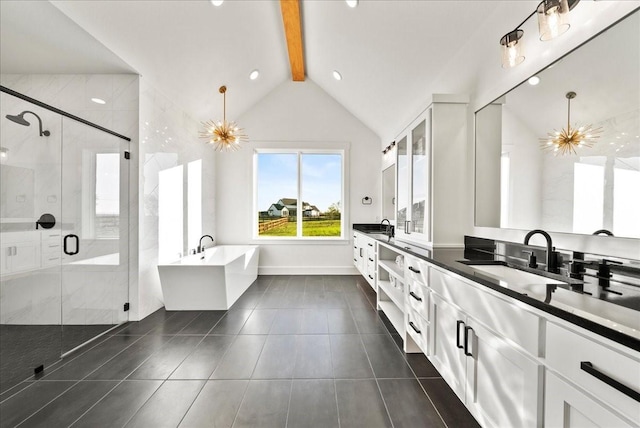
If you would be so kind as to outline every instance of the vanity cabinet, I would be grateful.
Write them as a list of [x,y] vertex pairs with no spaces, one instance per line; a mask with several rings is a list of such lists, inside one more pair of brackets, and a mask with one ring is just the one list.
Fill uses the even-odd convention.
[[[487,314],[494,318],[493,323],[513,327],[512,321],[508,318],[500,318],[500,311],[493,313],[489,307],[484,311],[477,311],[477,303],[496,303],[495,296],[479,296],[470,284],[450,276],[444,282],[441,276],[445,274],[434,269],[435,275],[440,285],[444,284],[456,298],[451,301],[432,289],[431,298],[431,328],[429,357],[434,366],[477,420],[485,427],[513,426],[526,427],[536,427],[541,425],[542,401],[540,395],[543,367],[535,358],[503,335],[488,327],[473,314],[484,320]],[[513,331],[516,335],[523,332]]]
[[41,239],[39,231],[31,231],[27,232],[11,232],[2,234],[1,257],[1,270],[3,274],[10,274],[27,271],[40,268],[41,262],[40,258],[41,250]]
[[[640,369],[640,355],[636,353],[627,353],[615,348],[613,344],[585,336],[562,326],[549,322],[546,331],[546,351],[547,379],[551,377],[552,382],[547,381],[545,389],[545,418],[551,426],[557,426],[556,422],[579,417],[579,415],[587,416],[594,424],[586,426],[640,426]],[[627,418],[626,424],[604,425],[599,421],[616,421]],[[605,419],[605,415],[612,416]]]
[[[465,189],[467,137],[467,109],[468,97],[452,95],[433,95],[431,102],[426,110],[396,138],[396,237],[404,241],[445,246],[461,245],[463,237],[458,231],[465,223]],[[439,186],[431,186],[436,181]]]
[[374,290],[376,289],[376,274],[377,244],[375,239],[369,237],[365,234],[357,232],[353,232],[354,242],[354,250],[353,252],[354,264],[358,270]]

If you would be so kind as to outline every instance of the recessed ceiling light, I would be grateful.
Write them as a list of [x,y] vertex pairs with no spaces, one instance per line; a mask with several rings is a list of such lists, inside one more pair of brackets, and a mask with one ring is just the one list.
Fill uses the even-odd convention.
[[258,69],[255,69],[250,73],[249,77],[251,80],[255,80],[259,77],[259,73],[260,74]]
[[334,79],[339,81],[342,80],[342,76],[337,70],[333,70],[332,74],[334,78]]
[[94,97],[95,98],[91,98],[91,101],[97,104],[101,104],[102,105],[106,104],[106,101],[100,98]]
[[217,7],[217,6],[221,6],[223,4],[224,0],[211,0],[211,4]]
[[357,7],[358,3],[358,0],[346,0],[347,5],[352,8],[353,8]]
[[533,86],[538,85],[540,82],[540,78],[537,76],[532,76],[532,77],[528,79],[528,83]]

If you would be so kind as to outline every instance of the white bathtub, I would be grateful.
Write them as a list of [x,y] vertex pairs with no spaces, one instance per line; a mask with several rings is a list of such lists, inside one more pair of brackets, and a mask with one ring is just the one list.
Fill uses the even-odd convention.
[[191,255],[171,263],[158,266],[165,307],[168,310],[226,310],[236,301],[257,278],[259,255],[259,246],[223,245],[206,249],[204,253]]

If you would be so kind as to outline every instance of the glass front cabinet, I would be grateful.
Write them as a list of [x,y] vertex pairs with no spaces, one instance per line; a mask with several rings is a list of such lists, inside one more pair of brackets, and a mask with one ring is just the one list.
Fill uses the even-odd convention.
[[397,189],[396,236],[400,239],[428,244],[431,243],[431,219],[430,212],[431,176],[431,108],[429,108],[409,127],[407,132],[397,139],[397,157],[396,161],[397,171]]

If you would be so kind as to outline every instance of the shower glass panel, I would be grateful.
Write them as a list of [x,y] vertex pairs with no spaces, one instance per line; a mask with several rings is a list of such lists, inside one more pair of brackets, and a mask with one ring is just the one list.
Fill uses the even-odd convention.
[[[61,119],[59,115],[7,94],[0,93],[0,285],[0,393],[5,391],[35,373],[34,369],[42,365],[46,367],[59,359],[62,351],[61,334],[61,255],[60,236],[61,198]],[[55,224],[47,223],[48,230],[36,223],[45,213],[55,219]],[[43,122],[43,127],[50,135],[39,135],[39,120]],[[47,243],[43,245],[42,234],[49,236]],[[19,114],[25,110],[33,113],[26,113],[20,118]],[[7,114],[16,120],[9,120]]]
[[7,391],[22,381],[34,375],[34,371],[43,365],[45,375],[64,354],[129,319],[123,305],[128,301],[128,199],[129,167],[123,153],[128,149],[128,141],[3,92],[0,99],[0,393]]
[[127,320],[124,304],[128,301],[128,161],[123,157],[129,142],[63,116],[62,121],[63,136],[62,151],[62,194],[64,202],[62,209],[62,338],[63,353],[68,352],[90,339]]

